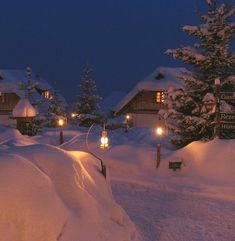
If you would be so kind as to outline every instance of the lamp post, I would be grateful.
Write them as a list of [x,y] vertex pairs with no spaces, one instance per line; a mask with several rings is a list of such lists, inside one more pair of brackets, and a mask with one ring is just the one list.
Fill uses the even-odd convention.
[[64,140],[63,133],[63,128],[65,124],[65,122],[64,118],[61,117],[59,118],[57,123],[60,129],[60,136],[59,141],[60,145],[63,144]]
[[[100,161],[101,168],[101,172],[104,177],[106,178],[106,166],[104,164],[102,159],[90,150],[88,143],[88,138],[91,131],[95,124],[94,122],[90,127],[87,133],[86,138],[86,146],[89,153],[94,157]],[[105,129],[105,124],[104,127],[101,133],[100,144],[100,148],[103,149],[107,149],[109,146],[109,140],[107,135],[107,131]]]
[[[157,145],[157,153],[156,168],[157,168],[159,167],[161,158],[161,145],[159,142]],[[163,128],[160,126],[159,125],[156,129],[156,133],[157,137],[162,137],[162,136],[164,132]]]
[[[159,142],[157,145],[157,155],[156,164],[156,168],[158,168],[160,164],[161,156],[161,145]],[[161,138],[164,134],[164,127],[162,126],[157,126],[155,131],[158,138]]]
[[129,114],[127,114],[125,118],[125,132],[128,132],[130,119],[131,118]]
[[220,133],[220,89],[221,83],[219,78],[215,78],[214,85],[215,83],[215,97],[216,101],[215,112],[215,118],[214,133],[214,137],[218,137],[219,139]]

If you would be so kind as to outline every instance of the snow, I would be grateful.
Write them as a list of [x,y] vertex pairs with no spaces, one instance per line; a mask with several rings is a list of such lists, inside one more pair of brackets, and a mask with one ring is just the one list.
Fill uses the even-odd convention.
[[[235,165],[235,140],[222,140],[216,139],[209,142],[194,142],[179,150],[175,150],[168,142],[168,137],[157,139],[153,130],[146,128],[132,128],[126,133],[121,129],[107,132],[112,146],[106,151],[102,151],[97,147],[102,128],[97,126],[92,129],[88,138],[89,148],[102,159],[108,168],[108,181],[99,173],[100,163],[87,153],[85,142],[87,129],[83,128],[67,127],[64,131],[65,143],[59,146],[59,129],[44,129],[41,135],[33,137],[22,136],[18,131],[1,127],[0,164],[0,240],[8,241],[51,240],[69,241],[73,240],[92,241],[184,241],[226,241],[235,240],[234,228],[235,224],[235,177],[234,173]],[[168,169],[168,163],[175,160],[183,160],[182,170],[174,171]],[[160,167],[156,170],[156,147],[157,143],[161,143],[161,160]],[[138,231],[141,235],[139,239]]]
[[[120,102],[117,106],[115,114],[116,113],[117,113],[127,104],[140,92],[143,91],[166,91],[171,87],[180,88],[184,87],[182,83],[179,79],[180,75],[185,72],[188,72],[186,68],[176,68],[162,67],[158,67],[148,76],[143,80],[138,83]],[[162,79],[156,79],[156,77],[160,74],[164,75]]]
[[32,106],[27,98],[22,98],[16,105],[13,110],[12,115],[13,113],[13,117],[34,117],[38,114],[37,113],[36,109]]
[[[235,192],[234,188],[235,182],[234,172],[235,164],[235,154],[234,150],[235,140],[226,141],[222,140],[216,140],[207,143],[199,142],[195,142],[183,149],[173,152],[162,147],[162,159],[159,170],[155,168],[156,162],[156,147],[149,147],[124,145],[113,148],[107,158],[111,173],[113,188],[113,192],[116,199],[124,208],[140,230],[144,241],[151,241],[155,240],[166,241],[180,241],[184,240],[191,241],[197,240],[204,241],[210,240],[219,241],[235,240],[234,230],[235,224]],[[183,167],[181,171],[173,171],[168,169],[168,161],[177,160],[183,158]],[[155,145],[159,142],[156,140]]]
[[[138,234],[130,220],[121,207],[115,203],[111,193],[109,185],[99,171],[99,163],[87,153],[76,151],[65,151],[60,148],[49,145],[36,143],[36,138],[22,137],[18,131],[11,131],[9,129],[1,128],[2,140],[1,150],[0,159],[0,174],[1,178],[0,187],[1,198],[0,203],[0,240],[14,241],[18,241],[22,240],[27,241],[55,240],[68,241],[75,240],[110,241],[119,240],[132,241],[139,240]],[[58,133],[54,130],[54,135],[50,135],[54,140]],[[28,140],[28,144],[22,145],[22,140]]]

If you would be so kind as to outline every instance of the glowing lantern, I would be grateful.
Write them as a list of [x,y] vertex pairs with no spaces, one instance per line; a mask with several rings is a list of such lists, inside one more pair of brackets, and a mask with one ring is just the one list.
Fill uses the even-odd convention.
[[59,127],[63,127],[64,125],[64,119],[60,118],[59,120],[58,118],[58,125]]
[[59,116],[57,122],[57,124],[60,128],[60,142],[59,140],[60,144],[63,144],[64,140],[63,133],[63,127],[67,124],[67,120],[66,117],[62,116]]
[[156,132],[157,136],[162,136],[164,134],[164,130],[162,126],[161,128],[160,126],[156,128]]
[[76,117],[76,114],[75,113],[71,113],[71,117],[74,118]]
[[109,145],[109,141],[107,135],[107,131],[103,130],[102,133],[102,135],[100,141],[100,148],[105,149],[106,147],[107,149]]

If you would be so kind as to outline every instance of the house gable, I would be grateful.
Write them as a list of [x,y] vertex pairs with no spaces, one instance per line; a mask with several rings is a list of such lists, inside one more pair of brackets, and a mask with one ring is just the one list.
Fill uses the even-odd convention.
[[157,102],[157,93],[163,93],[163,91],[141,91],[128,102],[124,107],[120,109],[121,110],[115,113],[118,115],[119,115],[127,113],[156,113],[160,110],[158,109],[164,108],[164,104],[163,101],[159,102]]
[[183,68],[179,68],[159,67],[143,80],[138,83],[120,102],[117,106],[116,109],[115,115],[119,115],[127,113],[156,113],[161,108],[165,108],[164,103],[163,105],[164,99],[164,93],[171,87],[179,88],[183,88],[183,85],[179,77],[183,72],[187,72],[187,69]]

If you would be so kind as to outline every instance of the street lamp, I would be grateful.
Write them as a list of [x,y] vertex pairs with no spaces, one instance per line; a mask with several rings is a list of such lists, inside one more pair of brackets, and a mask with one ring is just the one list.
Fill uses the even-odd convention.
[[215,97],[216,101],[215,112],[215,118],[214,133],[214,137],[218,137],[219,139],[220,133],[220,91],[221,83],[220,78],[215,78],[214,82],[215,86]]
[[[165,124],[158,123],[155,130],[156,135],[158,139],[164,136],[166,132],[166,124],[164,123]],[[161,156],[161,145],[159,142],[157,145],[157,153],[156,168],[158,168],[160,164]]]
[[128,132],[130,119],[131,117],[128,113],[125,118],[125,132]]
[[162,136],[164,133],[164,129],[160,126],[156,128],[156,135],[158,136]]
[[[93,123],[88,130],[86,137],[86,146],[89,153],[94,157],[100,161],[101,168],[101,172],[104,177],[106,178],[106,166],[104,164],[102,159],[90,150],[88,143],[88,138],[91,131],[95,124],[96,123]],[[107,149],[109,146],[109,140],[107,136],[107,131],[105,129],[105,125],[101,133],[100,144],[100,148],[103,149]]]
[[74,119],[78,117],[80,115],[78,113],[72,112],[70,116],[71,116],[72,119]]
[[59,138],[60,142],[60,145],[63,144],[64,140],[63,133],[63,128],[65,124],[66,120],[65,121],[65,117],[59,117],[57,123],[58,127],[59,125],[60,131],[60,140]]

